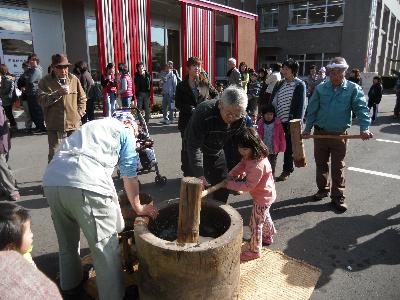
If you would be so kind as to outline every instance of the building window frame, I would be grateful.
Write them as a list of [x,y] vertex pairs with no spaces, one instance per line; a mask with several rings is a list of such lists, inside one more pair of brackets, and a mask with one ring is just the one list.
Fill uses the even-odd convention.
[[308,75],[308,66],[312,65],[316,65],[318,69],[322,67],[322,66],[326,66],[333,57],[336,57],[341,55],[338,53],[302,53],[300,54],[288,54],[286,57],[287,59],[292,58],[296,60],[299,64],[300,65],[298,75],[298,77],[303,78],[307,77]]
[[[330,0],[319,0],[326,2],[318,5],[312,1],[309,0],[290,4],[289,7],[288,30],[306,29],[328,27],[332,27],[343,26],[344,13],[345,7],[345,0],[338,0],[334,1]],[[334,15],[329,15],[329,9],[335,8],[333,7],[338,7],[342,9],[342,12],[338,19],[339,20],[331,21],[327,18],[336,16]],[[323,13],[323,22],[311,22],[309,17],[313,15],[311,14],[317,15]],[[294,22],[293,21],[294,16],[299,17],[303,17]],[[322,12],[314,12],[319,10]],[[297,15],[293,14],[297,13]]]
[[[259,23],[260,32],[271,32],[278,31],[279,21],[279,4],[270,4],[272,5],[261,7],[260,8],[260,14],[259,18],[260,22]],[[268,18],[270,24],[265,24],[265,19]]]

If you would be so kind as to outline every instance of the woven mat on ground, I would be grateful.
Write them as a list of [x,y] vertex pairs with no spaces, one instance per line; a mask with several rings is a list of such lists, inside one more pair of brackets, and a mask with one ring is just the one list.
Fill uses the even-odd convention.
[[278,299],[281,300],[286,299],[290,300],[297,299],[309,299],[320,276],[320,271],[319,269],[304,262],[287,256],[281,252],[263,249],[261,258],[240,264],[240,300]]

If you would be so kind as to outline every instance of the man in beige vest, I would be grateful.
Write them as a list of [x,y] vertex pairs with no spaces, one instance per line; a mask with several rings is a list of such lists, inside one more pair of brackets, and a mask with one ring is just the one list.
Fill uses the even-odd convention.
[[43,78],[39,83],[38,96],[38,100],[44,111],[44,116],[47,128],[49,148],[48,161],[50,162],[61,141],[66,137],[71,135],[80,125],[81,117],[85,114],[86,102],[87,98],[79,80],[75,75],[69,73],[68,67],[71,65],[65,55],[61,54],[56,54],[52,56],[52,72]]

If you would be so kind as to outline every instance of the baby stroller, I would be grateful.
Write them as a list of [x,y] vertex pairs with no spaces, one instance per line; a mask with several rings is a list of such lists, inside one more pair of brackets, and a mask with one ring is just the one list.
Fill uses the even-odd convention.
[[137,172],[138,175],[146,174],[154,171],[156,174],[155,179],[155,183],[161,185],[165,185],[167,181],[166,177],[161,175],[159,170],[158,163],[156,159],[154,148],[153,149],[154,141],[150,137],[148,130],[147,125],[143,116],[138,108],[134,107],[130,109],[136,120],[138,124],[139,133],[136,139],[136,150],[139,156]]

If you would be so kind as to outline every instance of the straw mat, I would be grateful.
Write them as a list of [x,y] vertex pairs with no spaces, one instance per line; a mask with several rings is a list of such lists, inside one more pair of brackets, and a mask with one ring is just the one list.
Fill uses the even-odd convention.
[[274,251],[267,249],[262,249],[261,258],[242,263],[240,264],[240,300],[277,299],[282,300],[286,299],[290,300],[297,299],[309,299],[313,291],[321,273],[319,269],[304,262],[290,257],[278,251]]

